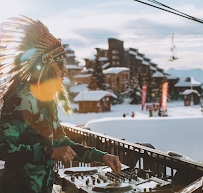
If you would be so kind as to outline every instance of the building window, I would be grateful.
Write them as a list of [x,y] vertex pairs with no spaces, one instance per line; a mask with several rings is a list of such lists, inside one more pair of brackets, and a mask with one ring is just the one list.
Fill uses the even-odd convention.
[[112,61],[112,64],[115,65],[116,63],[116,61]]
[[119,59],[119,56],[114,55],[113,54],[112,59]]
[[119,51],[117,50],[112,50],[112,54],[119,54]]
[[117,64],[119,64],[119,61],[117,61]]

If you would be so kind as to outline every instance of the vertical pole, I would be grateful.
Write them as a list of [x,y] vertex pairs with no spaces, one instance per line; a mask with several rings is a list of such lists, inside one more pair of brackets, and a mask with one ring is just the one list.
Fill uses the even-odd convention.
[[[195,104],[193,102],[193,91],[191,94],[191,105]],[[191,92],[193,90],[192,81],[191,82]]]

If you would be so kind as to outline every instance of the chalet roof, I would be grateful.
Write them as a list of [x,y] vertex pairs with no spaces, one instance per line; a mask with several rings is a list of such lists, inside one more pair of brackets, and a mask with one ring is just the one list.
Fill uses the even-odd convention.
[[78,93],[82,91],[86,91],[90,90],[87,88],[88,84],[78,84],[80,85],[75,85],[70,87],[70,92],[73,93]]
[[93,68],[89,68],[81,71],[82,73],[93,72],[95,70]]
[[156,71],[157,69],[155,67],[151,66],[150,65],[150,69]]
[[103,73],[106,74],[118,74],[123,71],[129,71],[129,68],[123,67],[112,67],[110,68],[109,68],[105,70],[103,70]]
[[72,51],[74,50],[70,49],[69,44],[63,44],[64,49],[67,51]]
[[145,61],[142,61],[142,64],[147,65],[149,65],[149,62]]
[[82,70],[83,67],[71,64],[66,64],[66,68],[69,69],[78,69]]
[[137,52],[130,50],[129,49],[129,54],[131,54],[137,56]]
[[137,55],[136,57],[135,55],[136,59],[143,60],[143,58],[142,57]]
[[108,61],[108,58],[106,57],[101,57],[97,60],[102,61]]
[[102,69],[104,69],[110,65],[110,63],[108,62],[102,65]]
[[67,56],[70,57],[74,57],[76,55],[73,53],[67,53]]
[[98,90],[100,91],[84,91],[79,93],[74,99],[74,101],[78,102],[81,101],[98,101],[105,97],[106,96],[116,98],[118,97],[114,94],[108,91]]
[[199,97],[200,96],[199,92],[196,90],[192,89],[188,89],[181,93],[183,95],[187,95],[192,93],[196,93]]
[[194,86],[192,87],[197,87],[201,86],[201,83],[195,84],[191,84],[191,81],[185,81],[185,76],[184,79],[182,78],[179,80],[180,81],[173,86],[178,87],[189,87]]
[[92,76],[92,74],[78,74],[80,75],[75,75],[74,78],[83,78]]
[[164,74],[158,71],[156,71],[153,75],[152,77],[156,78],[160,77],[164,77]]
[[177,79],[179,77],[168,75],[166,75],[166,78],[170,80],[171,79],[172,80],[173,79]]

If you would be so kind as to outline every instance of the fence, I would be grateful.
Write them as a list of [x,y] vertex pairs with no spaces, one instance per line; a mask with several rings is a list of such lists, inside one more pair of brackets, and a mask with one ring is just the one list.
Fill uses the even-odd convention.
[[[194,181],[203,175],[203,164],[189,160],[172,157],[165,153],[160,151],[137,144],[132,143],[112,137],[99,133],[84,129],[76,127],[71,127],[65,125],[67,124],[62,124],[66,133],[69,138],[75,142],[92,147],[94,147],[100,150],[119,156],[121,163],[130,166],[130,168],[136,167],[143,170],[147,170],[156,172],[157,176],[161,175],[171,179],[171,182],[177,184],[188,184]],[[70,164],[65,164],[64,167],[70,167]],[[72,163],[76,166],[77,163]]]

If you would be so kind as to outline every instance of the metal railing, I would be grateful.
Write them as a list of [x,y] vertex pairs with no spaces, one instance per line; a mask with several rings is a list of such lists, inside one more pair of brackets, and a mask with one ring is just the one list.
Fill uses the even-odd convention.
[[[103,134],[80,128],[67,125],[67,124],[63,123],[64,130],[69,138],[75,142],[82,144],[86,146],[94,147],[102,151],[119,156],[121,163],[127,165],[131,168],[136,167],[142,170],[154,171],[159,176],[170,178],[172,183],[181,184],[188,184],[196,180],[203,175],[203,163],[195,162],[190,160],[172,157],[165,153],[160,151],[137,144],[129,142]],[[67,163],[64,167],[71,167]]]

